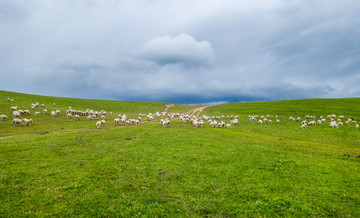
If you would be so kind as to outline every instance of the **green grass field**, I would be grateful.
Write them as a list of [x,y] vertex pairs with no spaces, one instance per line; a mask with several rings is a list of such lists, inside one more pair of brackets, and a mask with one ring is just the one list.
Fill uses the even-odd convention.
[[[210,116],[225,115],[239,115],[239,125],[230,129],[212,128],[207,125],[202,128],[196,128],[190,124],[181,124],[177,118],[173,120],[170,127],[163,128],[157,119],[151,122],[143,122],[138,126],[114,126],[112,121],[118,113],[126,114],[131,118],[136,118],[138,113],[152,113],[163,110],[165,103],[107,101],[48,97],[0,91],[0,114],[7,114],[9,119],[0,122],[0,217],[37,216],[126,216],[184,216],[188,217],[213,216],[271,216],[338,216],[360,217],[360,158],[356,158],[360,153],[360,130],[351,125],[333,129],[326,124],[301,130],[299,122],[289,121],[289,116],[324,115],[333,114],[351,116],[360,121],[360,99],[320,99],[226,104],[208,107],[202,113]],[[10,106],[18,106],[22,109],[30,109],[30,104],[37,102],[47,105],[50,111],[54,102],[63,113],[58,117],[44,116],[34,117],[32,110],[30,117],[35,120],[32,127],[13,127]],[[83,116],[80,121],[66,119],[65,111],[69,106],[81,110],[87,109],[112,111],[114,115],[108,118],[106,126],[96,130],[95,121],[86,121]],[[272,120],[278,114],[282,123],[261,125],[247,119],[249,115],[271,115]],[[168,112],[184,112],[192,109],[196,106],[176,105]],[[6,97],[14,98],[14,103],[7,103]],[[231,120],[225,119],[226,124]]]

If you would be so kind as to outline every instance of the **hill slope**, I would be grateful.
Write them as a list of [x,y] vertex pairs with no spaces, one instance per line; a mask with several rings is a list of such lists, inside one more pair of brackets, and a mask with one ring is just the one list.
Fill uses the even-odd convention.
[[[67,119],[64,113],[57,117],[41,116],[34,118],[34,125],[30,127],[13,127],[10,119],[0,122],[0,135],[15,137],[0,138],[0,217],[34,216],[141,216],[229,216],[350,216],[359,217],[360,191],[360,158],[356,158],[360,153],[360,130],[355,129],[353,124],[333,129],[326,124],[300,130],[299,123],[288,119],[290,115],[306,115],[324,115],[331,113],[357,116],[353,106],[359,99],[326,99],[322,108],[321,99],[274,102],[225,104],[206,108],[203,113],[212,116],[225,115],[217,121],[231,122],[226,115],[239,115],[239,125],[227,128],[211,128],[207,124],[202,128],[196,128],[192,124],[182,123],[176,118],[165,128],[159,124],[159,119],[136,126],[116,126],[110,121],[115,117],[107,116],[108,124],[97,130],[93,121]],[[126,114],[131,118],[136,118],[138,114],[162,111],[165,103],[103,101],[46,97],[0,91],[0,113],[9,113],[10,104],[26,108],[37,101],[46,104],[50,110],[56,109],[51,106],[54,101],[61,110],[69,108],[103,110]],[[279,114],[280,124],[259,124],[248,119],[248,114],[270,115],[269,119],[273,119]],[[179,105],[168,111],[184,112],[195,107]],[[340,104],[344,107],[329,111],[331,104]],[[16,99],[13,104],[6,102],[7,96]],[[50,134],[37,134],[45,131]]]

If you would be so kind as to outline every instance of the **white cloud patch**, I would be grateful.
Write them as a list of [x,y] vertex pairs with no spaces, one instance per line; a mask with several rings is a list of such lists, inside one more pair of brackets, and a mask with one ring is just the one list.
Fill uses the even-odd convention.
[[209,41],[197,41],[191,36],[187,34],[183,33],[175,37],[166,36],[156,37],[151,39],[145,43],[143,50],[143,57],[149,60],[154,61],[162,65],[171,64],[177,64],[179,63],[187,65],[206,65],[214,61],[215,57],[213,49]]

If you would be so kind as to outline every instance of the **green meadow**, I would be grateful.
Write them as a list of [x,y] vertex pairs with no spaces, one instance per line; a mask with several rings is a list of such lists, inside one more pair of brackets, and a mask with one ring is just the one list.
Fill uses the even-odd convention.
[[[156,217],[164,216],[173,217],[225,217],[264,217],[287,216],[294,217],[313,216],[360,217],[360,130],[353,124],[333,129],[326,123],[301,130],[299,122],[290,121],[289,116],[300,116],[303,121],[305,115],[324,116],[331,114],[351,116],[360,121],[360,99],[316,99],[224,104],[206,107],[199,115],[216,116],[239,115],[239,125],[229,128],[212,128],[207,124],[202,128],[180,122],[178,118],[171,120],[171,126],[163,128],[158,118],[151,121],[142,120],[139,126],[114,125],[113,119],[120,113],[134,119],[141,113],[153,113],[164,110],[165,102],[108,101],[51,97],[0,91],[0,113],[8,116],[7,120],[0,121],[0,217],[36,216],[81,216],[128,217],[133,216]],[[99,118],[88,122],[84,116],[78,121],[67,119],[65,111],[69,106],[77,110],[103,110],[114,113],[106,116],[106,125],[97,130],[95,123]],[[10,106],[17,106],[21,109],[29,109],[32,114],[24,117],[34,119],[33,125],[16,127],[12,125]],[[48,111],[59,109],[62,113],[57,117],[41,114],[35,118],[34,113],[43,109],[31,110],[29,105],[36,102],[47,105]],[[248,115],[268,115],[275,122],[275,114],[279,116],[280,124],[259,124],[248,119]],[[168,109],[169,112],[183,113],[201,106],[189,105],[176,105]],[[7,97],[14,98],[14,103],[6,102]],[[231,119],[225,118],[224,122],[229,123]]]

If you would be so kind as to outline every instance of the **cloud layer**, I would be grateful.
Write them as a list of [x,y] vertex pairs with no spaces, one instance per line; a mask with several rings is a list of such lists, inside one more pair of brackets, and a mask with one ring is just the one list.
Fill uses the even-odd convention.
[[0,2],[0,72],[2,84],[1,89],[47,95],[105,99],[165,101],[179,103],[193,103],[247,101],[323,97],[360,97],[360,67],[360,4],[357,0],[334,1],[322,0],[313,2],[298,0],[285,1],[281,0],[259,0],[248,2],[241,2],[233,0],[220,1],[153,1],[139,0],[131,1],[97,0],[77,1],[4,0]]

